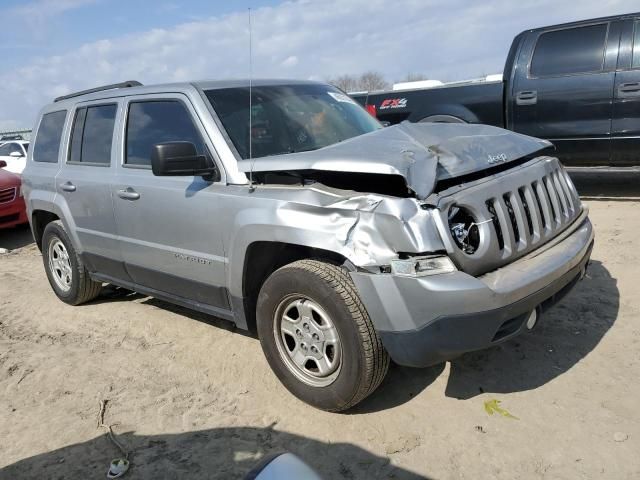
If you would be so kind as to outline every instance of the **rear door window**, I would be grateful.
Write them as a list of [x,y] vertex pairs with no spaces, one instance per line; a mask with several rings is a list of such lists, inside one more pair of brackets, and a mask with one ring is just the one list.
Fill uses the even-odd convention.
[[547,32],[542,34],[537,41],[530,68],[530,75],[536,77],[555,76],[602,71],[605,51],[608,24],[600,24]]
[[101,165],[106,166],[110,164],[113,135],[117,108],[115,104],[97,105],[79,108],[76,112],[70,144],[69,163],[80,163],[90,165]]
[[33,161],[38,162],[57,163],[62,132],[63,131],[67,110],[44,114],[40,123],[34,144]]
[[206,153],[204,142],[185,105],[179,100],[132,101],[129,106],[126,135],[126,149],[125,164],[139,166],[151,166],[151,153],[154,145],[160,143],[180,141],[190,142],[194,144],[198,153],[202,155]]

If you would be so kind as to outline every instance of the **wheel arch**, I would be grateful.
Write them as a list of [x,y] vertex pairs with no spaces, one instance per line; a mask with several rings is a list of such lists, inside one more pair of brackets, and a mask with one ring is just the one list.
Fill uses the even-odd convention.
[[457,116],[446,114],[438,114],[434,115],[430,115],[421,119],[418,123],[468,123],[467,121]]
[[37,209],[32,212],[31,219],[32,234],[39,250],[42,251],[42,240],[45,228],[49,223],[61,219],[58,215],[48,210]]
[[349,268],[353,268],[348,259],[339,253],[319,248],[286,242],[257,240],[249,244],[245,252],[242,273],[242,299],[233,298],[234,310],[242,310],[247,329],[255,332],[256,324],[256,314],[255,309],[259,292],[266,279],[275,271],[281,267],[299,260],[308,259],[320,260],[337,265],[345,265]]

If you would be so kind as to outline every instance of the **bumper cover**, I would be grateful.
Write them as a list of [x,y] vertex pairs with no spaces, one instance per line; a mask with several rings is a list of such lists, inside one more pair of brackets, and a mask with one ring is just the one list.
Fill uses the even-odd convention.
[[28,221],[24,199],[20,197],[15,200],[7,204],[0,204],[0,228],[8,228],[27,223]]
[[424,367],[454,358],[465,352],[482,349],[514,337],[526,329],[525,322],[532,310],[536,309],[539,313],[560,299],[581,278],[588,262],[593,244],[593,230],[585,212],[563,235],[526,257],[486,275],[474,277],[461,272],[418,278],[356,272],[351,274],[369,314],[385,347],[394,361],[405,366]]

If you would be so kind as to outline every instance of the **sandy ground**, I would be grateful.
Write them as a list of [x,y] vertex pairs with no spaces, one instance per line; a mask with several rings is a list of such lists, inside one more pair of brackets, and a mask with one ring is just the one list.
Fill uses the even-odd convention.
[[[229,324],[146,297],[106,288],[98,300],[82,307],[70,307],[57,300],[48,285],[37,249],[30,243],[28,230],[0,233],[0,247],[19,248],[0,257],[0,478],[104,478],[109,461],[120,454],[96,425],[100,399],[108,399],[105,417],[131,454],[132,468],[125,478],[241,478],[264,454],[284,450],[295,452],[326,478],[551,479],[640,479],[640,301],[639,272],[640,202],[590,201],[591,215],[598,236],[588,275],[561,304],[550,310],[534,332],[490,350],[470,354],[445,365],[423,370],[393,367],[380,390],[349,414],[330,414],[312,409],[291,396],[271,373],[256,339],[234,332]],[[483,403],[496,398],[516,419],[487,414]]]

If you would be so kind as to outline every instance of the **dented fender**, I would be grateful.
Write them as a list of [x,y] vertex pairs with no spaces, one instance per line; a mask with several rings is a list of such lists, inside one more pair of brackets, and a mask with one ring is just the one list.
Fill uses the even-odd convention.
[[444,246],[437,232],[431,210],[423,209],[414,198],[397,198],[353,192],[349,195],[333,197],[327,201],[327,192],[320,188],[306,189],[307,202],[267,199],[263,202],[252,202],[252,207],[239,209],[234,218],[233,237],[229,239],[229,282],[231,296],[242,296],[242,283],[246,252],[252,243],[264,241],[279,242],[332,251],[343,256],[359,269],[376,271],[378,266],[387,264],[401,253],[419,253],[443,250]]

